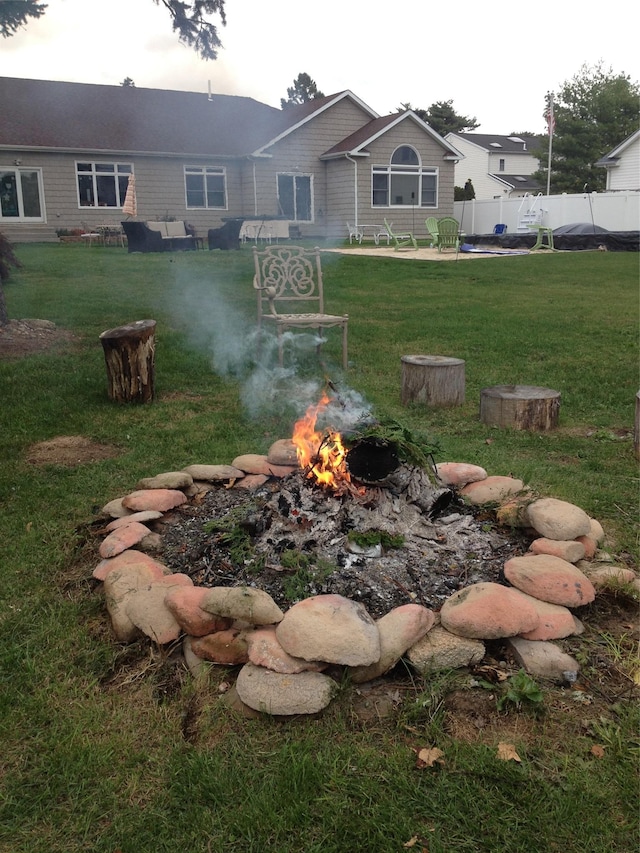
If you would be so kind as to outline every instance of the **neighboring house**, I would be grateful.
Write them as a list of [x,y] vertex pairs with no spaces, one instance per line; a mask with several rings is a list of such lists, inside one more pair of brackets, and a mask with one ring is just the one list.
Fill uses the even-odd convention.
[[606,191],[640,191],[640,128],[628,137],[594,165],[606,168]]
[[539,143],[535,136],[522,137],[494,135],[474,133],[450,133],[444,138],[453,145],[464,155],[464,161],[458,163],[455,168],[455,186],[463,187],[468,179],[472,181],[477,199],[485,199],[517,197],[536,193],[542,189],[538,182],[532,180],[531,175],[540,169],[539,159],[531,153]]
[[349,90],[280,110],[248,98],[139,88],[7,78],[0,78],[0,229],[13,241],[66,229],[88,229],[120,223],[129,174],[136,174],[137,220],[171,218],[188,221],[202,235],[228,217],[277,216],[290,220],[303,236],[346,237],[346,222],[381,224],[385,217],[401,230],[411,228],[425,233],[424,218],[453,213],[454,166],[462,154],[410,111],[381,117]]

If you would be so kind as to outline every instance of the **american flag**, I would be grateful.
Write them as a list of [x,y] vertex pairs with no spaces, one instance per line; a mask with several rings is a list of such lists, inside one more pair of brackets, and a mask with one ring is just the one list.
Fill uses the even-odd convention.
[[553,94],[549,94],[547,97],[547,106],[544,114],[544,118],[547,125],[548,136],[552,136],[555,129],[555,122],[554,109]]

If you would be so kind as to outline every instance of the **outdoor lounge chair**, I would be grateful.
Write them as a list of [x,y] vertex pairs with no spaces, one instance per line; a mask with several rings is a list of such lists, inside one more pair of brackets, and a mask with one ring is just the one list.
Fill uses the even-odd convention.
[[274,323],[278,339],[279,365],[283,365],[284,332],[291,329],[316,330],[337,327],[342,328],[342,367],[347,370],[347,341],[348,315],[332,315],[324,312],[323,282],[319,248],[309,251],[297,246],[273,245],[262,251],[253,246],[255,270],[253,286],[257,292],[258,312],[258,330],[262,328],[263,321]]
[[431,242],[431,248],[435,247],[437,245],[438,235],[438,219],[434,217],[430,217],[425,220],[425,222],[429,238]]
[[391,224],[384,218],[384,224],[387,232],[393,241],[394,243],[394,249],[397,251],[406,248],[418,249],[418,247],[416,239],[412,233],[406,233],[398,234],[392,231]]
[[243,218],[233,218],[227,220],[222,226],[216,229],[209,229],[207,233],[208,243],[209,250],[218,249],[226,250],[235,249],[240,249],[240,234],[243,223]]
[[460,238],[462,235],[458,221],[452,217],[444,217],[438,220],[438,235],[436,244],[439,252],[447,248],[455,248],[457,257],[460,245]]

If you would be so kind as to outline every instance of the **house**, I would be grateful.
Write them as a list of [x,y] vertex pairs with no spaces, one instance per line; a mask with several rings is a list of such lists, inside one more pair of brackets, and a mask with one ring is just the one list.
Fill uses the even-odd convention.
[[385,217],[401,230],[412,228],[425,233],[425,216],[445,216],[453,213],[454,167],[462,154],[411,111],[381,117],[349,90],[280,110],[246,97],[0,77],[0,228],[11,240],[55,238],[56,230],[81,228],[90,232],[100,226],[120,224],[129,175],[136,175],[137,219],[175,219],[188,221],[200,235],[231,217],[281,217],[296,225],[302,237],[344,238],[348,223],[381,223]]
[[539,159],[531,153],[540,145],[538,139],[533,136],[507,136],[473,133],[448,133],[445,139],[464,155],[464,161],[457,164],[455,168],[455,186],[463,187],[468,179],[472,181],[476,199],[513,198],[536,193],[542,189],[539,183],[531,178],[532,174],[540,169]]
[[594,165],[606,168],[606,191],[631,191],[638,192],[640,188],[640,129],[629,136]]

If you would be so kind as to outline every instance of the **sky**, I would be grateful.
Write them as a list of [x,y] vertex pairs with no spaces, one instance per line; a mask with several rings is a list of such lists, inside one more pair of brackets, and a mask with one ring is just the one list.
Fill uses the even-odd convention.
[[226,0],[227,26],[218,28],[223,47],[216,61],[204,61],[190,48],[179,43],[166,9],[150,0],[50,0],[46,14],[10,38],[0,40],[0,76],[118,85],[129,76],[137,87],[182,90],[248,96],[277,108],[300,72],[308,73],[325,95],[349,89],[380,115],[390,114],[406,103],[425,109],[437,101],[452,100],[456,113],[478,119],[480,133],[544,133],[544,95],[580,73],[581,66],[602,61],[605,68],[640,80],[640,59],[633,1],[620,0],[614,17],[589,13],[567,0],[558,0],[553,4],[486,4],[462,0],[450,4],[405,0],[397,6],[384,0],[348,3],[343,0]]

